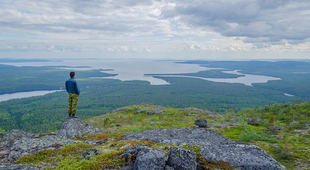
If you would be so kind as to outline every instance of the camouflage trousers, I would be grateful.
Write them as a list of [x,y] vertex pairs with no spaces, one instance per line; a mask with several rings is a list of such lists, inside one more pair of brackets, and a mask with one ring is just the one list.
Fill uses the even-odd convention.
[[69,103],[68,106],[68,113],[74,115],[76,114],[76,110],[78,102],[79,96],[78,94],[69,93],[68,102]]

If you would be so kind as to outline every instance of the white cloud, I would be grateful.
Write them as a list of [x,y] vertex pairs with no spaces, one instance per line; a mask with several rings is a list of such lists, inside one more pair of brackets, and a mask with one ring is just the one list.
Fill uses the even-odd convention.
[[248,52],[257,53],[262,51],[287,52],[309,52],[310,26],[310,1],[304,0],[196,0],[189,1],[181,0],[91,0],[70,0],[66,1],[58,0],[13,0],[2,0],[0,4],[0,54],[9,52],[12,54],[16,52],[50,52],[61,53],[72,52],[85,54],[90,53],[99,56],[103,53],[144,53],[149,55],[157,53],[178,54],[182,51],[193,52]]

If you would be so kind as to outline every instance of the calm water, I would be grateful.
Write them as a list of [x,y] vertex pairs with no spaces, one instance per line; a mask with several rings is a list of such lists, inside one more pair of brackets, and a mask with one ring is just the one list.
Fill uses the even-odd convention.
[[255,83],[267,83],[268,81],[275,80],[282,80],[279,78],[267,76],[257,75],[245,74],[241,73],[237,70],[233,71],[221,71],[224,73],[231,74],[242,75],[241,77],[233,78],[207,78],[192,76],[173,75],[159,75],[159,77],[179,77],[192,78],[201,79],[214,82],[231,83],[240,83],[248,86],[252,86]]
[[[167,75],[161,75],[158,77],[179,77],[196,78],[214,82],[235,83],[241,83],[251,87],[255,83],[265,83],[272,80],[282,80],[279,78],[261,75],[244,74],[237,70],[233,71],[223,71],[224,73],[242,75],[242,77],[234,78],[205,78],[192,76],[188,76],[172,75],[173,74],[192,73],[196,73],[200,71],[204,71],[219,68],[209,68],[200,66],[196,64],[192,64],[176,63],[173,61],[165,61],[143,60],[63,60],[65,61],[51,62],[34,62],[12,63],[5,63],[8,64],[18,66],[64,66],[68,69],[78,70],[95,69],[110,69],[110,71],[101,71],[106,73],[117,74],[116,76],[112,77],[91,77],[93,78],[116,79],[123,81],[137,80],[146,81],[150,82],[153,85],[165,85],[170,84],[161,78],[155,78],[151,75],[162,74],[169,74]],[[72,68],[74,67],[78,67],[85,66],[82,68]]]
[[[65,66],[74,70],[99,69],[112,69],[109,71],[101,71],[103,72],[113,74],[118,74],[113,77],[104,77],[110,79],[118,79],[122,81],[138,80],[147,81],[154,85],[165,85],[169,83],[162,79],[156,78],[152,76],[148,76],[147,74],[171,74],[192,73],[196,73],[200,71],[210,70],[210,68],[202,67],[198,65],[192,64],[188,64],[176,63],[173,61],[165,61],[143,60],[65,60],[62,62],[33,62],[11,63],[3,63],[16,66]],[[71,68],[73,67],[77,67],[79,66],[87,66],[90,68]],[[78,79],[78,73],[77,76]]]
[[37,91],[25,92],[21,92],[9,94],[4,94],[0,95],[0,102],[9,100],[14,99],[18,99],[30,97],[37,96],[41,96],[51,93],[61,91],[63,90],[51,90],[47,91],[47,90],[45,91]]

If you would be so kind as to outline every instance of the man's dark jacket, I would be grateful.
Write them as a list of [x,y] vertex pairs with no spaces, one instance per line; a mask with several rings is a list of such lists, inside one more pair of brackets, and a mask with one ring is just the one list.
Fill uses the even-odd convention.
[[69,78],[71,79],[67,80],[65,84],[66,84],[66,89],[68,93],[78,94],[79,96],[80,92],[78,88],[76,80],[73,78]]

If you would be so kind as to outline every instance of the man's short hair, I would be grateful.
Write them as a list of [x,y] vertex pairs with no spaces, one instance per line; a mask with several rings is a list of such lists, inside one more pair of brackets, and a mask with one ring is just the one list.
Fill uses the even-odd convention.
[[70,77],[73,78],[75,76],[75,72],[70,72]]

